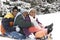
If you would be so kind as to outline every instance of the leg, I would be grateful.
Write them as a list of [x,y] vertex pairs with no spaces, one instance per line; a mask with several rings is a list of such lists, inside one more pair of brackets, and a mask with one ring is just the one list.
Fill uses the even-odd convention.
[[23,39],[27,38],[23,35],[17,32],[11,32],[10,35],[12,35],[12,38],[19,39]]
[[18,39],[23,39],[27,38],[23,35],[19,33],[14,31],[15,32],[6,33],[5,35],[11,38]]

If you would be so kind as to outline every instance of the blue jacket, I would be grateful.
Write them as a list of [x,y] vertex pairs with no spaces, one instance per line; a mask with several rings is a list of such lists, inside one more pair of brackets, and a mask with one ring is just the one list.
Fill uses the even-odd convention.
[[15,28],[14,28],[10,26],[10,22],[14,22],[14,15],[13,17],[12,13],[7,13],[2,20],[2,24],[6,32],[10,32],[15,31]]

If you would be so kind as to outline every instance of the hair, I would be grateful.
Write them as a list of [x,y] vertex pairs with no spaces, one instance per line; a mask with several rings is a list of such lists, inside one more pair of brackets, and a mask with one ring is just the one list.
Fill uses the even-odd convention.
[[14,9],[18,10],[19,9],[15,6],[16,7],[13,7],[12,11],[16,10]]

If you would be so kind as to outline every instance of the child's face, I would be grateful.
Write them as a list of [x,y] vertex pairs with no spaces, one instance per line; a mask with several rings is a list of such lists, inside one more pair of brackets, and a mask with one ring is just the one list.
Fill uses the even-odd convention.
[[29,14],[30,15],[33,17],[35,17],[36,13],[36,10],[31,10]]
[[18,10],[14,9],[14,11],[12,12],[15,17],[18,12]]
[[25,17],[28,16],[28,12],[23,12],[23,16]]

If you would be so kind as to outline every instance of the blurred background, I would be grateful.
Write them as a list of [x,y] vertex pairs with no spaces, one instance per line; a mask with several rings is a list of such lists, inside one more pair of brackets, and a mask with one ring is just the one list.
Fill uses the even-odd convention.
[[19,10],[22,8],[26,8],[27,9],[31,8],[31,7],[36,9],[38,11],[37,14],[45,14],[54,13],[58,11],[60,11],[60,0],[0,0],[0,16],[4,17],[3,16],[8,12],[12,10],[11,9],[15,6],[16,6],[20,9]]

